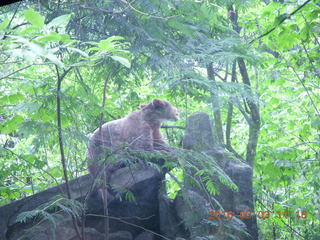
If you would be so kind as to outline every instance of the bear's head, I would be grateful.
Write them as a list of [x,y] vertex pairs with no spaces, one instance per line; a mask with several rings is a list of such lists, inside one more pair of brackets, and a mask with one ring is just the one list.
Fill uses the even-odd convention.
[[148,121],[157,122],[162,122],[166,120],[175,121],[179,120],[177,108],[173,107],[170,103],[164,100],[158,99],[153,99],[151,103],[147,104],[141,104],[140,107],[144,115],[144,119]]

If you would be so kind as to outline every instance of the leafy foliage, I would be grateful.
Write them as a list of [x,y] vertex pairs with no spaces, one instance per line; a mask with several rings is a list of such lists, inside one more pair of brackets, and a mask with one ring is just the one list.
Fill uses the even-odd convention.
[[[140,0],[132,2],[126,1],[86,1],[78,2],[62,0],[58,1],[26,1],[1,8],[0,27],[0,205],[61,183],[63,176],[60,164],[56,120],[56,99],[57,67],[60,72],[72,68],[63,80],[61,96],[62,102],[61,116],[63,136],[69,177],[73,178],[86,173],[85,152],[86,144],[91,132],[99,125],[102,112],[106,122],[120,117],[139,108],[139,104],[148,102],[155,97],[165,98],[180,109],[181,120],[176,125],[184,127],[186,118],[194,111],[206,111],[216,121],[218,109],[225,138],[230,119],[230,149],[243,158],[248,154],[247,147],[251,140],[248,125],[251,103],[258,106],[261,117],[260,135],[253,167],[256,210],[286,211],[308,211],[308,218],[278,218],[275,213],[268,219],[259,220],[260,239],[316,239],[319,235],[319,146],[320,138],[319,89],[319,32],[319,3],[315,1],[265,1],[248,0],[226,1],[214,0],[202,1]],[[210,176],[218,174],[220,181],[231,187],[235,187],[211,159],[202,154],[181,152],[184,162],[169,161],[165,165],[177,170],[172,175],[181,183],[184,179],[196,183],[196,177],[202,177],[209,193],[218,194],[216,183]],[[180,129],[164,129],[165,133],[171,145],[180,147],[183,133]],[[231,69],[237,59],[244,59],[251,85],[244,84],[239,66],[235,65],[235,75]],[[106,109],[101,109],[104,81],[108,78]],[[174,197],[180,186],[169,176],[170,195]],[[39,210],[28,216],[46,218],[51,222],[49,213]],[[213,79],[208,78],[207,66],[213,65]],[[187,176],[191,168],[197,176]],[[230,106],[234,108],[230,117]],[[22,219],[29,219],[26,214]]]
[[[28,211],[20,213],[17,217],[16,222],[21,223],[27,223],[31,221],[35,221],[39,223],[46,221],[50,224],[50,229],[53,239],[56,239],[56,233],[57,221],[62,218],[64,213],[70,216],[75,219],[81,219],[81,216],[83,216],[85,210],[83,204],[77,201],[64,198],[65,197],[56,197],[56,198],[32,211]],[[41,231],[45,231],[48,229],[41,229],[40,224],[37,224],[30,228],[26,234],[26,236],[30,236],[41,233]],[[68,220],[71,221],[71,218]]]

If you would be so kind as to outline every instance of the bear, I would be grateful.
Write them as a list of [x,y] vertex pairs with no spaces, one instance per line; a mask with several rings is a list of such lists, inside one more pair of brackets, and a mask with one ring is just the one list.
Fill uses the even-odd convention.
[[[130,150],[139,151],[169,151],[170,147],[164,141],[160,132],[161,123],[166,120],[175,121],[179,120],[177,108],[172,106],[169,102],[159,99],[154,99],[148,104],[141,104],[139,111],[131,113],[120,119],[111,121],[104,124],[99,128],[96,129],[89,141],[86,155],[88,162],[88,169],[90,174],[96,179],[101,172],[102,167],[100,161],[105,159],[107,155],[106,150],[116,151],[121,149],[125,143]],[[122,167],[120,163],[116,163],[112,164],[106,164],[105,168],[107,179],[109,178],[111,173]]]

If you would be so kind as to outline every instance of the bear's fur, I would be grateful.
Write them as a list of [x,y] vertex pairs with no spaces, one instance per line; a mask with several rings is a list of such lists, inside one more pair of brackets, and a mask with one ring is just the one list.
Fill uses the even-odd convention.
[[[177,121],[178,119],[178,113],[177,108],[173,107],[169,102],[155,98],[150,104],[142,104],[139,111],[131,113],[123,118],[103,124],[100,132],[99,128],[94,131],[93,135],[89,141],[87,153],[87,157],[89,161],[88,168],[90,173],[95,177],[97,177],[99,171],[100,173],[101,166],[99,166],[99,159],[104,160],[106,154],[104,149],[120,150],[125,142],[130,150],[145,151],[151,151],[155,150],[160,151],[164,151],[169,150],[162,138],[160,131],[161,123],[166,120]],[[107,175],[120,167],[116,163],[111,166],[106,166]]]

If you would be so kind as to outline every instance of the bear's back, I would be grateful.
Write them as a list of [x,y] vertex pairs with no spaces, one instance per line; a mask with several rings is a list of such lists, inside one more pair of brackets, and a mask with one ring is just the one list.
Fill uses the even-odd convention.
[[150,130],[145,120],[144,122],[139,113],[140,112],[134,112],[121,119],[111,121],[106,123],[101,126],[101,134],[98,127],[93,134],[89,141],[87,154],[87,158],[92,159],[96,159],[103,153],[103,149],[105,148],[116,150],[120,149],[123,144],[126,143],[130,149],[137,150],[144,150],[145,146],[147,146],[146,150],[150,150],[148,146],[150,140],[145,137],[149,135]]

